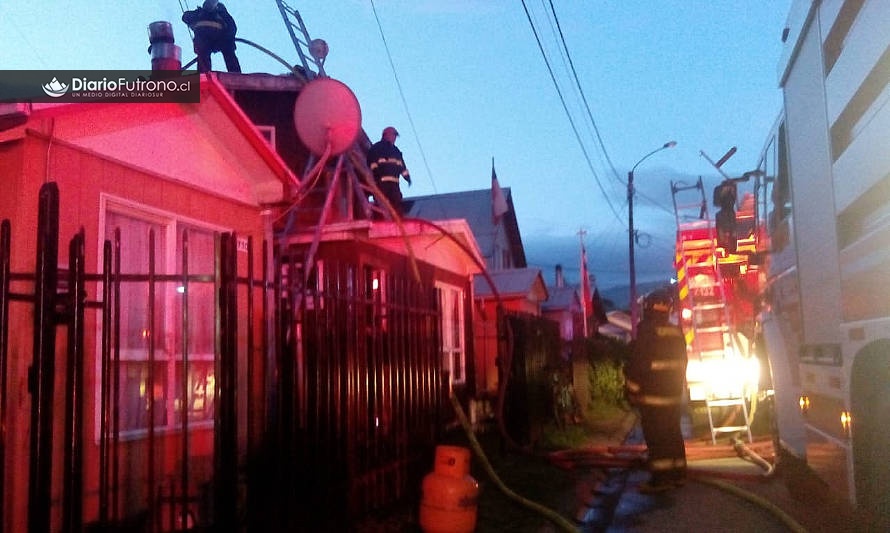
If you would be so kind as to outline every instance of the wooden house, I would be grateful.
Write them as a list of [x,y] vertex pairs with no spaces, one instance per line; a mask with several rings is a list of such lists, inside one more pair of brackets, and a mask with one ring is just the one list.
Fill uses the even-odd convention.
[[[78,528],[83,524],[153,524],[158,530],[186,523],[163,503],[186,498],[190,523],[200,520],[196,498],[212,494],[211,481],[225,469],[228,475],[249,449],[263,413],[267,354],[263,309],[267,292],[249,283],[265,276],[264,240],[269,240],[276,210],[299,181],[214,77],[200,79],[200,103],[33,104],[0,135],[0,219],[4,219],[3,329],[9,333],[3,340],[2,422],[4,443],[0,449],[2,514],[1,531],[51,531]],[[244,424],[219,432],[221,415]],[[221,374],[220,357],[232,362]],[[241,318],[225,321],[221,310]],[[234,500],[218,492],[219,502]],[[220,248],[229,249],[222,265]]]

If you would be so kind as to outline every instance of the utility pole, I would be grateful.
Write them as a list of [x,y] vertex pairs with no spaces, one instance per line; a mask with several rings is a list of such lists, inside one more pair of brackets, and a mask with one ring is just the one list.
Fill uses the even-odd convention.
[[587,232],[583,229],[579,229],[578,233],[580,241],[580,267],[581,297],[583,324],[583,335],[585,339],[588,338],[588,324],[589,318],[587,312],[587,300],[592,298],[592,294],[589,294],[589,274],[587,268],[586,252],[583,240]]
[[635,243],[636,237],[633,218],[634,172],[637,166],[653,154],[676,145],[676,141],[669,141],[662,146],[650,152],[641,158],[631,169],[628,173],[627,193],[628,211],[628,224],[629,228],[628,232],[629,242],[629,280],[630,300],[631,338],[636,340],[637,328],[637,323],[639,319],[639,311],[637,303],[637,299],[635,261]]

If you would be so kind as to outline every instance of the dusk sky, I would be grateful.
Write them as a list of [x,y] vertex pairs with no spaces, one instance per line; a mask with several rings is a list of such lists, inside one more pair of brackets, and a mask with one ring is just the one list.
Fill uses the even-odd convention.
[[[643,233],[637,253],[638,281],[666,280],[671,274],[675,225],[669,181],[693,182],[701,175],[711,187],[721,178],[700,152],[716,160],[734,145],[739,150],[722,168],[733,177],[756,167],[764,140],[782,106],[777,74],[782,29],[792,0],[580,1],[410,0],[343,0],[288,3],[300,13],[311,37],[325,39],[330,49],[325,66],[328,75],[349,85],[361,104],[364,131],[375,141],[384,127],[393,124],[401,133],[398,143],[412,172],[413,187],[402,186],[406,196],[489,188],[493,157],[500,185],[511,189],[529,265],[541,268],[548,283],[556,264],[562,264],[570,282],[577,282],[580,230],[588,251],[589,267],[602,288],[627,284],[627,171],[645,155],[673,139],[678,145],[647,158],[636,170],[635,227]],[[0,62],[4,69],[149,69],[147,25],[156,20],[170,20],[185,63],[194,58],[187,28],[180,20],[183,7],[194,8],[195,0],[134,1],[106,0],[3,0],[0,5]],[[238,24],[238,34],[295,64],[300,62],[274,0],[232,0],[224,2]],[[245,44],[237,45],[243,72],[285,73],[284,65]],[[221,55],[213,55],[214,69],[224,69]]]

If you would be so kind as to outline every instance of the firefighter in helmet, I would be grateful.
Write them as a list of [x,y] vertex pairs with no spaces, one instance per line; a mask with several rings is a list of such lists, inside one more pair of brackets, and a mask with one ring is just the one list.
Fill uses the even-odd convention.
[[681,328],[669,321],[673,299],[666,293],[658,292],[644,298],[642,319],[639,323],[637,339],[632,343],[630,357],[625,366],[626,386],[629,400],[638,408],[641,425],[648,450],[647,466],[650,473],[650,479],[639,487],[640,491],[646,493],[662,492],[681,485],[685,482],[686,468],[685,445],[681,427],[681,418],[684,408],[685,380],[687,360],[685,340]]
[[410,187],[411,177],[403,158],[402,152],[396,147],[395,142],[399,134],[395,127],[389,126],[384,129],[380,140],[372,145],[367,154],[367,162],[374,178],[375,184],[392,207],[399,215],[403,215],[402,196],[400,185],[400,179],[404,179]]
[[211,70],[211,52],[221,52],[228,72],[241,72],[241,67],[235,52],[236,47],[235,40],[237,29],[236,23],[223,4],[215,0],[204,0],[203,5],[199,5],[196,9],[184,12],[182,19],[194,33],[193,42],[196,55],[198,71],[204,73]]

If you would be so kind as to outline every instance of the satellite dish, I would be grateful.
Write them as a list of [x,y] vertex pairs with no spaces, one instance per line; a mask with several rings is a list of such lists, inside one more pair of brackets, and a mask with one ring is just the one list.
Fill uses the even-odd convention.
[[361,127],[361,113],[358,101],[352,91],[343,83],[330,78],[316,78],[306,84],[301,90],[294,107],[294,123],[300,140],[316,155],[323,155],[329,143],[331,155],[340,154],[353,144]]

